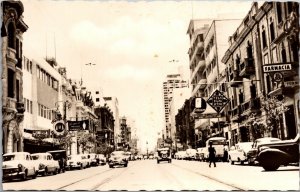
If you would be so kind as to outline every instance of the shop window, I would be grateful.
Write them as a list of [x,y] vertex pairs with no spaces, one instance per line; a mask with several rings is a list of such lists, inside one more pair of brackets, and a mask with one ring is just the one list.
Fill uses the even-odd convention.
[[266,78],[266,83],[267,87],[266,85],[267,91],[267,93],[271,92],[271,79],[269,75],[267,75]]
[[247,49],[246,47],[247,51],[247,58],[253,58],[252,50],[252,46],[250,42],[248,40],[247,45]]

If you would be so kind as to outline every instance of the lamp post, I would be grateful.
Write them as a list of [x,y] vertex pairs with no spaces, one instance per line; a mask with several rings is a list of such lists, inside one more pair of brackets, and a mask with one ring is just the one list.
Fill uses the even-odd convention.
[[196,140],[198,133],[198,129],[195,129],[195,150],[197,147],[197,140]]

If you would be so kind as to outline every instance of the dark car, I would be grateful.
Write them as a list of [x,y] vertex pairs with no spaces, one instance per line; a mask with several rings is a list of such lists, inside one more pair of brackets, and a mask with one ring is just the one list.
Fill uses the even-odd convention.
[[110,168],[112,168],[117,165],[121,165],[125,167],[129,166],[128,165],[128,157],[127,157],[125,152],[123,151],[115,151],[111,153],[108,163]]
[[53,156],[53,159],[58,161],[59,163],[60,171],[59,169],[60,174],[61,172],[65,172],[67,163],[67,154],[66,150],[54,150],[52,151],[46,151],[49,153]]
[[278,169],[281,165],[285,165],[285,166],[291,163],[299,163],[299,134],[298,134],[295,139],[275,142],[261,145],[260,146],[258,150],[259,155],[258,153],[257,161],[258,161],[260,166],[261,166],[267,171],[273,171]]
[[274,142],[281,141],[280,139],[271,137],[263,137],[265,138],[260,138],[255,140],[253,144],[251,149],[247,152],[247,156],[248,164],[251,165],[255,163],[256,161],[256,160],[258,153],[257,151],[259,146],[261,146],[263,144],[270,143]]
[[161,161],[168,161],[166,162],[171,163],[171,150],[168,148],[158,148],[157,150],[158,154],[157,161],[158,165]]

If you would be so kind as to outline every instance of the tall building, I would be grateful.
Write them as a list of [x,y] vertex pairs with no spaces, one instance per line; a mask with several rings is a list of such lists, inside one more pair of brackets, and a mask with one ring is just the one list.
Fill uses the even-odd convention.
[[3,153],[19,151],[23,151],[23,141],[21,135],[22,124],[24,116],[23,87],[22,66],[23,52],[22,54],[23,46],[23,33],[27,31],[28,27],[23,20],[24,7],[21,1],[1,1],[2,15],[2,25],[1,29],[2,51],[2,126],[3,130],[2,134],[3,138],[2,141]]
[[117,97],[103,97],[104,103],[106,103],[111,110],[113,114],[114,122],[114,136],[115,146],[119,141],[120,143],[120,137],[117,136],[120,134],[119,111],[119,103]]
[[185,100],[189,99],[191,95],[191,90],[189,87],[186,87],[182,88],[178,88],[174,89],[172,94],[172,98],[169,105],[170,105],[169,111],[170,123],[170,138],[171,138],[173,142],[172,145],[175,150],[177,147],[177,142],[178,136],[176,130],[176,122],[175,117],[179,110],[185,102]]
[[174,89],[188,87],[188,81],[184,80],[180,74],[170,74],[166,76],[166,81],[163,82],[163,95],[165,119],[165,128],[163,131],[163,139],[166,138],[170,138],[171,134],[170,136],[170,111],[169,113],[170,107],[170,102],[172,99],[173,94],[172,94]]

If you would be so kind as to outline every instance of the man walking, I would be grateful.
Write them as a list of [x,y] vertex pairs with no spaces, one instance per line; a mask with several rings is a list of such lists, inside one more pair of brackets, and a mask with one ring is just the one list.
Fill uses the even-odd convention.
[[210,147],[208,148],[209,156],[209,167],[211,167],[211,163],[213,162],[215,168],[216,166],[215,159],[216,151],[214,147],[212,147],[212,142],[209,143]]

